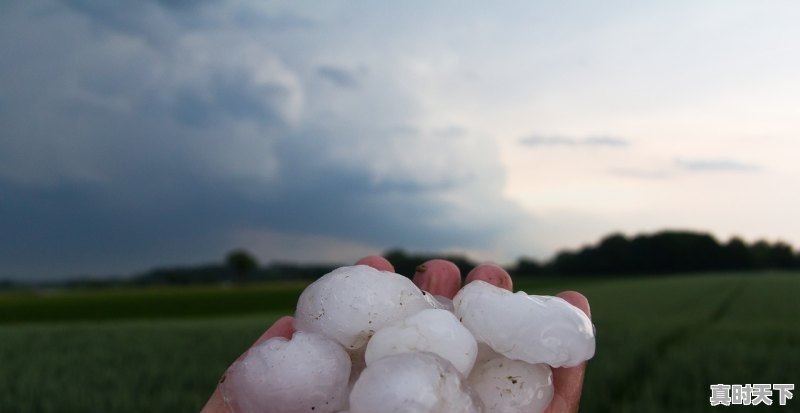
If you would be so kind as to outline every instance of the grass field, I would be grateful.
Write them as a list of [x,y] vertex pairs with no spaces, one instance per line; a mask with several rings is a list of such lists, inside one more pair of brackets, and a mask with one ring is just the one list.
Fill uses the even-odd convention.
[[[0,294],[0,412],[198,412],[224,370],[278,316],[289,313],[303,285],[285,284],[246,287],[206,287],[70,292]],[[604,412],[800,411],[800,399],[790,400],[786,407],[709,407],[709,383],[800,383],[800,274],[707,274],[644,279],[566,280],[521,280],[518,287],[532,293],[549,294],[565,289],[577,289],[589,297],[597,330],[597,356],[589,363],[581,411]]]

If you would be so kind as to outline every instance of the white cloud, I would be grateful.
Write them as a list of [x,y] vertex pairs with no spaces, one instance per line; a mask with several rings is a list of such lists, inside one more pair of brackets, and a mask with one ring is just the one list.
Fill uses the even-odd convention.
[[762,169],[757,165],[729,159],[682,159],[680,158],[675,160],[675,164],[681,169],[692,172],[755,172]]
[[535,134],[519,139],[519,143],[524,146],[539,147],[557,147],[561,146],[572,147],[597,147],[620,148],[626,147],[630,145],[629,140],[623,138],[605,135],[593,135],[585,137],[571,137],[559,135],[543,135]]

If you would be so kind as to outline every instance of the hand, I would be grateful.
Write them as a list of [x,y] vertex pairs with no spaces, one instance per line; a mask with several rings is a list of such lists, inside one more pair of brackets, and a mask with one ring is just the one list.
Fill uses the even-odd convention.
[[[434,259],[419,266],[413,278],[414,283],[422,289],[432,294],[444,296],[452,299],[461,287],[460,271],[456,265],[446,260]],[[545,413],[574,413],[578,411],[586,366],[585,362],[579,366],[568,368],[553,368],[554,394],[553,399]],[[466,278],[466,283],[476,280],[482,280],[502,288],[512,290],[512,280],[508,273],[499,266],[484,263],[471,271]],[[277,321],[255,341],[255,345],[274,337],[282,337],[290,339],[294,331],[292,317],[286,316]],[[203,409],[200,413],[229,413],[218,386]],[[591,316],[588,301],[582,294],[572,291],[565,291],[557,295]],[[370,256],[359,260],[357,264],[368,265],[380,270],[394,271],[394,267],[384,257]],[[224,374],[220,382],[225,380]]]
[[[579,366],[568,368],[553,368],[554,394],[553,398],[545,413],[574,413],[578,411],[586,367],[586,361]],[[436,295],[442,295],[452,299],[461,287],[460,271],[453,263],[443,260],[431,260],[418,267],[414,277],[414,282],[422,289]],[[513,291],[512,279],[506,271],[499,266],[488,264],[483,264],[473,269],[466,277],[466,283],[476,280],[482,280],[502,288]],[[578,308],[591,317],[589,303],[585,296],[577,292],[571,291],[565,291],[556,295]],[[393,270],[390,264],[379,257],[368,257],[358,262],[385,270]]]

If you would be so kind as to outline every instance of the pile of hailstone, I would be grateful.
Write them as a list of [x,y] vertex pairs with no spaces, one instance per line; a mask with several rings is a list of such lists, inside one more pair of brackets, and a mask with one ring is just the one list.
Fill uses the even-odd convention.
[[405,276],[359,265],[336,269],[308,286],[299,298],[295,318],[295,332],[291,340],[273,338],[250,349],[246,355],[231,366],[221,387],[227,404],[237,413],[349,412],[353,413],[406,412],[421,413],[542,412],[554,395],[551,368],[575,366],[592,357],[595,349],[593,324],[583,312],[558,297],[528,295],[523,292],[513,293],[482,281],[474,281],[462,288],[452,301],[422,291]]

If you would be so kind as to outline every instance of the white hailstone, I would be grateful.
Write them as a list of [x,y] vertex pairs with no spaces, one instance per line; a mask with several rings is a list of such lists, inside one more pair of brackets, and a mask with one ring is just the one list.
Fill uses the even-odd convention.
[[298,413],[302,412],[331,413],[347,407],[348,380],[350,373],[350,357],[338,343],[319,335],[311,333],[296,332],[291,340],[280,337],[273,338],[251,348],[244,357],[233,364],[227,372],[221,388],[225,402],[235,413]]
[[474,366],[479,366],[485,363],[494,358],[502,356],[496,352],[487,344],[482,342],[478,342],[478,350]]
[[480,365],[476,365],[468,380],[469,383],[484,405],[484,413],[540,413],[546,409],[552,399],[554,391],[551,368],[545,364],[532,364],[499,356]]
[[482,281],[473,281],[461,289],[454,299],[455,314],[472,333],[478,341],[488,344],[494,351],[511,359],[520,360],[533,364],[546,363],[554,367],[572,367],[594,356],[595,346],[594,329],[590,319],[579,309],[559,297],[527,295],[523,292],[514,293]]
[[451,312],[443,309],[427,309],[390,326],[377,331],[367,345],[365,359],[368,366],[377,360],[389,355],[413,352],[428,352],[436,354],[450,362],[458,371],[467,377],[474,364],[477,353],[477,343],[472,335],[458,320]]
[[403,353],[382,358],[368,365],[356,383],[350,395],[350,413],[479,413],[483,410],[480,402],[471,390],[467,387],[463,376],[447,361],[432,353]]
[[404,276],[362,265],[339,268],[325,275],[307,287],[301,295],[298,301],[294,325],[298,331],[316,332],[337,341],[347,348],[354,349],[362,347],[377,330],[432,306],[426,299],[420,289]]
[[453,302],[450,298],[443,296],[439,295],[435,295],[425,292],[424,292],[426,300],[429,302],[432,308],[448,310],[451,314],[454,310]]
[[362,347],[357,349],[346,349],[351,361],[351,370],[348,387],[348,392],[351,390],[361,373],[366,367],[365,354],[367,346]]

